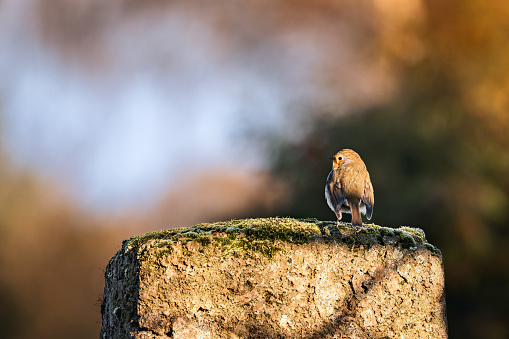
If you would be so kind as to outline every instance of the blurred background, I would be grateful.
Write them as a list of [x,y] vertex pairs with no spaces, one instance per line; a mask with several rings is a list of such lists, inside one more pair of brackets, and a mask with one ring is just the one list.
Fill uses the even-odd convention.
[[96,338],[99,334],[104,269],[125,238],[144,232],[241,217],[284,216],[335,219],[324,200],[324,183],[331,165],[327,157],[346,147],[359,151],[370,172],[376,195],[373,222],[390,227],[407,225],[424,229],[430,242],[442,249],[445,265],[450,338],[509,338],[509,135],[509,5],[508,1],[412,0],[227,1],[155,0],[2,0],[0,6],[0,324],[3,338]]

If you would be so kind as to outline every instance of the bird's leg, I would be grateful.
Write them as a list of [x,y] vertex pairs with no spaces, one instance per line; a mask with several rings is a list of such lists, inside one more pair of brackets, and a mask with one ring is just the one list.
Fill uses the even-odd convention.
[[339,205],[337,206],[336,207],[335,212],[337,219],[337,226],[339,229],[339,227],[341,223],[342,215],[341,206]]
[[336,225],[337,224],[338,229],[341,224],[341,222],[338,218]]

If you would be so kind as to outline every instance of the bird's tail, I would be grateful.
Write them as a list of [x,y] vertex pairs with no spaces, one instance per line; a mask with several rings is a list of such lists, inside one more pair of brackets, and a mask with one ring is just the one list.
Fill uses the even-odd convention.
[[350,203],[350,208],[352,219],[352,226],[362,226],[362,220],[360,211],[360,207],[358,203]]

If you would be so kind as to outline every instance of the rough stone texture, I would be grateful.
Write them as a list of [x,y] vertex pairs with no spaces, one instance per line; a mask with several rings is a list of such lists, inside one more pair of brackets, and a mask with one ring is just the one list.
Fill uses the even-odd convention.
[[342,226],[338,232],[334,223],[282,218],[239,220],[233,225],[226,223],[200,225],[190,229],[171,230],[150,234],[124,241],[123,246],[108,264],[103,304],[101,338],[375,338],[447,338],[443,264],[440,252],[426,242],[422,231],[409,228],[395,230],[374,226],[358,233],[349,226]]

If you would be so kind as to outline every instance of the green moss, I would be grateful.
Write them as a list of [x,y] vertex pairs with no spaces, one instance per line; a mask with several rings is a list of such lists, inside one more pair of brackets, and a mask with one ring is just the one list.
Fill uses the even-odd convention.
[[400,237],[400,241],[398,243],[405,249],[417,249],[416,242],[414,239],[414,237],[407,233],[403,232],[399,233]]
[[427,243],[424,231],[419,228],[414,228],[403,226],[396,230],[400,237],[403,247],[409,249],[415,249],[417,245],[415,244],[423,245]]
[[351,237],[347,237],[343,238],[343,242],[349,247],[351,248],[351,247],[355,246],[356,242],[356,239],[354,237],[350,236]]
[[413,228],[405,226],[401,226],[399,229],[406,232],[411,234],[413,236],[417,236],[421,238],[425,238],[425,234],[423,230],[419,228]]
[[164,248],[157,249],[154,254],[156,258],[161,258],[171,253],[171,251],[168,247],[164,247]]
[[124,241],[124,243],[128,251],[146,242],[151,239],[164,239],[173,236],[179,232],[187,229],[185,228],[174,229],[157,231],[147,233],[142,235],[136,236]]
[[432,245],[433,244],[426,243],[422,245],[431,252],[433,253],[431,254],[437,256],[441,257],[442,255],[439,249]]
[[170,251],[169,246],[174,243],[179,242],[184,246],[192,240],[204,246],[214,244],[220,247],[224,254],[253,253],[259,253],[271,259],[284,248],[284,243],[302,244],[312,240],[342,242],[352,249],[357,249],[362,245],[365,250],[376,244],[387,244],[394,245],[398,244],[403,248],[413,250],[419,245],[424,246],[435,254],[440,252],[431,245],[427,244],[424,233],[421,229],[406,227],[394,229],[371,224],[363,226],[366,228],[361,231],[347,223],[343,223],[337,226],[335,222],[325,221],[319,221],[315,219],[299,219],[275,217],[271,218],[242,219],[196,225],[192,227],[157,231],[134,237],[124,242],[124,251],[129,251],[153,239],[159,240],[153,246],[158,247],[156,255],[161,256],[166,254]]
[[258,219],[246,219],[197,225],[189,228],[185,228],[152,232],[132,238],[126,241],[124,248],[128,251],[152,239],[157,239],[161,240],[157,246],[166,247],[172,243],[179,241],[184,245],[191,241],[195,241],[203,245],[207,245],[213,242],[222,247],[225,254],[233,253],[237,251],[248,252],[258,252],[270,258],[283,249],[282,242],[301,244],[322,234],[315,219],[270,218],[260,218]]
[[379,227],[379,231],[381,236],[384,237],[392,237],[396,234],[394,234],[394,230],[386,227]]

